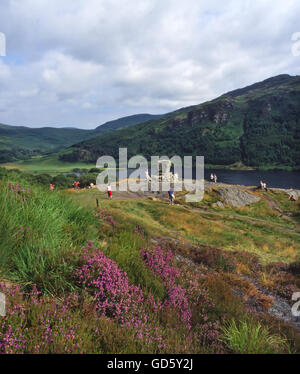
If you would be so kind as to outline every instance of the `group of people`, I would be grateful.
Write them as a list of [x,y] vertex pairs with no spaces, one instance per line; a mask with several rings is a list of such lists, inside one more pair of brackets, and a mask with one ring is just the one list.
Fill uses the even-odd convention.
[[266,191],[267,191],[267,187],[266,182],[260,181],[260,188],[265,190]]
[[216,174],[215,173],[211,173],[210,178],[211,182],[217,183],[217,179],[218,179]]

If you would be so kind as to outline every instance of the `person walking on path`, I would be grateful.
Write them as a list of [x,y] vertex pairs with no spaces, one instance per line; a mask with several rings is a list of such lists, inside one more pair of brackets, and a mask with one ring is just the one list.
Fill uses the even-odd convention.
[[107,189],[108,198],[111,199],[112,199],[112,191],[111,186],[112,185],[108,184]]
[[173,190],[169,190],[168,192],[170,204],[173,205],[175,200],[175,195]]

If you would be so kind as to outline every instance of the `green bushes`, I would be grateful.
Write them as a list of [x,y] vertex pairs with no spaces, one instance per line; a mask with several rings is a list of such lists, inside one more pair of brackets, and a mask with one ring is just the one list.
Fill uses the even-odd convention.
[[80,187],[83,188],[88,187],[91,183],[96,184],[96,180],[97,174],[93,174],[89,173],[87,174],[85,174],[79,177]]
[[87,169],[73,169],[76,170],[81,170],[79,171],[85,170],[83,174],[79,177],[75,174],[66,174],[60,173],[54,176],[52,176],[46,173],[37,174],[25,173],[17,169],[13,169],[9,170],[5,168],[0,168],[0,180],[7,178],[15,183],[21,179],[32,185],[36,185],[37,184],[48,188],[49,184],[52,183],[54,184],[56,188],[63,189],[72,188],[74,180],[79,180],[81,188],[87,187],[92,183],[96,184],[96,180],[98,173],[96,172],[90,172],[93,170],[98,170],[97,168],[93,169],[89,172],[87,172]]
[[48,174],[44,173],[42,174],[40,174],[32,176],[32,179],[33,183],[39,184],[42,185],[47,186],[51,183],[53,178]]

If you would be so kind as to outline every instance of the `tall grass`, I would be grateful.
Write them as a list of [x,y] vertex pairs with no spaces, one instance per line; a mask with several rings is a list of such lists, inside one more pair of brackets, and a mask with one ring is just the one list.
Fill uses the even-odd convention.
[[271,334],[269,329],[267,327],[263,327],[260,323],[256,323],[252,321],[243,321],[238,324],[233,320],[224,327],[223,328],[224,337],[223,339],[229,348],[236,353],[247,354],[261,354],[284,353],[289,353],[290,349],[288,345],[287,340],[278,335]]
[[140,254],[140,249],[145,246],[147,242],[143,236],[134,232],[134,227],[133,228],[129,223],[118,232],[116,232],[108,247],[105,251],[108,256],[116,261],[122,270],[123,269],[128,274],[130,281],[136,285],[140,285],[144,292],[150,292],[156,297],[163,299],[166,294],[165,288],[160,280],[154,275],[151,272],[145,265]]
[[96,240],[96,229],[93,215],[87,210],[62,197],[56,192],[52,192],[37,186],[29,186],[22,180],[19,186],[9,185],[8,181],[2,180],[0,184],[0,267],[2,276],[27,286],[35,284],[44,292],[59,292],[72,287],[69,277],[70,272],[78,260],[79,256],[79,249],[88,239]]

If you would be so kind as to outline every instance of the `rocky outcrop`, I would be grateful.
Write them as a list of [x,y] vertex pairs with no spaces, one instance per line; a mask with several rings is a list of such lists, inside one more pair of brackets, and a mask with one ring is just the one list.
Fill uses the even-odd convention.
[[217,203],[212,204],[213,207],[223,209],[225,208],[224,204],[220,201],[215,202]]
[[220,195],[223,200],[225,204],[235,207],[241,207],[255,203],[259,201],[260,199],[259,197],[255,195],[243,190],[243,189],[233,186],[229,187],[223,187],[216,190],[216,192]]

